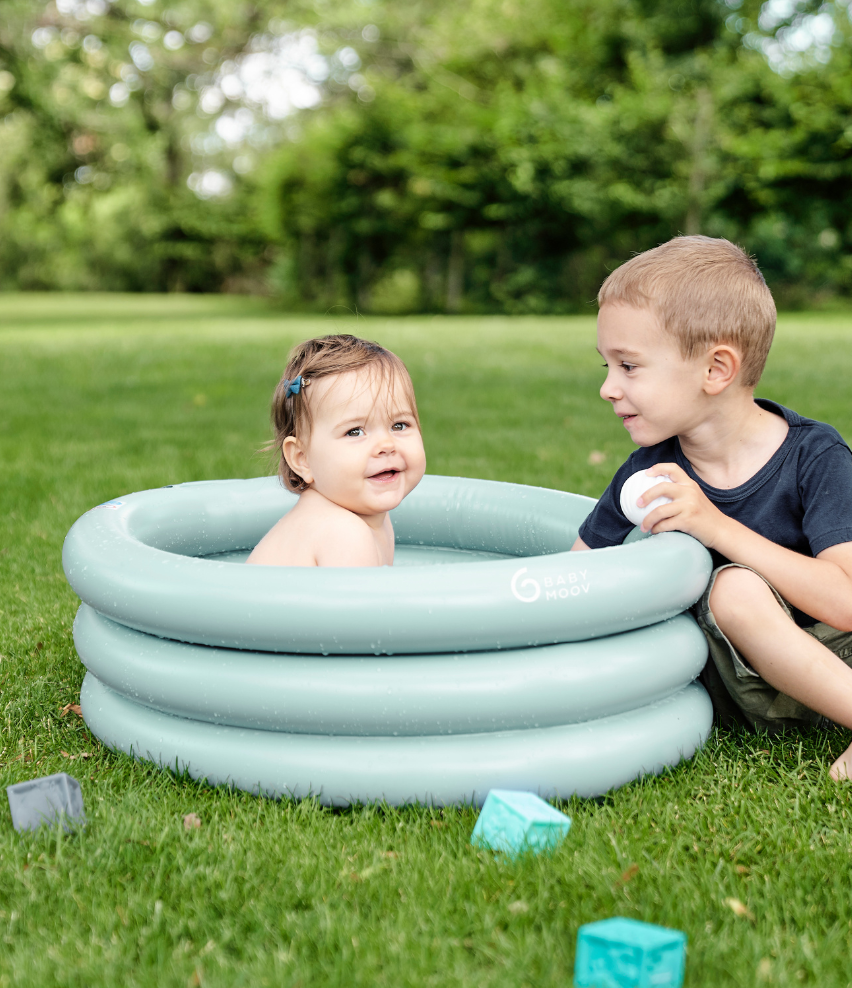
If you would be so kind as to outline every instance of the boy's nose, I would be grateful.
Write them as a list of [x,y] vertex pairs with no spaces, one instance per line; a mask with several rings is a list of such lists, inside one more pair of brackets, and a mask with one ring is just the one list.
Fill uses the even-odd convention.
[[607,401],[613,402],[623,397],[621,391],[611,379],[612,375],[608,373],[607,376],[600,389],[600,396]]

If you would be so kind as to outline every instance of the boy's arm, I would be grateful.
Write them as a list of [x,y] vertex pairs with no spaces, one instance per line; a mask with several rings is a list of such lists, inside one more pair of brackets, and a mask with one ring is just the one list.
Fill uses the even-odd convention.
[[644,505],[661,496],[671,498],[671,503],[658,507],[645,518],[641,529],[656,534],[667,531],[680,531],[691,535],[730,560],[754,568],[791,604],[820,621],[842,631],[852,631],[852,543],[846,542],[824,549],[815,559],[787,549],[769,540],[721,512],[704,494],[700,487],[677,464],[661,463],[649,469],[649,474],[669,474],[673,483],[662,483],[647,491],[639,501]]
[[620,491],[625,481],[636,469],[635,457],[638,453],[634,452],[617,471],[612,480],[580,527],[578,535],[570,551],[592,551],[597,548],[620,545],[635,526],[624,517],[619,505]]

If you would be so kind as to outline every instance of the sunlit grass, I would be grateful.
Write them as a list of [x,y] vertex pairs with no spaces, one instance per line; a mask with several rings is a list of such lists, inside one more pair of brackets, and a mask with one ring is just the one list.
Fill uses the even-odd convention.
[[[267,468],[257,449],[267,437],[267,403],[292,342],[338,329],[376,338],[395,349],[412,368],[432,472],[526,482],[598,495],[632,446],[597,390],[602,378],[591,319],[312,319],[283,317],[258,301],[230,298],[0,296],[0,785],[64,769],[81,780],[90,825],[75,836],[15,834],[5,805],[0,811],[0,986],[40,985],[500,985],[569,985],[578,925],[616,913],[680,928],[689,935],[688,986],[847,985],[852,928],[848,907],[852,874],[852,789],[828,781],[825,763],[849,741],[845,733],[792,735],[783,740],[724,734],[691,763],[598,800],[567,805],[575,826],[554,856],[505,862],[469,847],[474,811],[371,807],[336,813],[311,803],[275,803],[196,785],[104,751],[63,705],[77,700],[83,672],[70,637],[76,602],[59,566],[62,538],[76,517],[92,505],[133,490],[196,479],[259,475]],[[760,393],[830,422],[852,438],[852,408],[844,392],[852,365],[852,317],[785,318]],[[182,820],[189,811],[201,816],[202,828],[186,832]],[[729,899],[742,901],[753,919],[734,914]]]

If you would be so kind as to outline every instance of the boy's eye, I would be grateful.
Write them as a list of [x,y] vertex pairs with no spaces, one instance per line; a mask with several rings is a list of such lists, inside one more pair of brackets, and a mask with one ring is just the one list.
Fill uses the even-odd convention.
[[365,435],[365,429],[362,427],[356,427],[351,429],[346,433],[346,437],[351,437],[356,438]]
[[623,361],[622,366],[625,370],[629,372],[635,369],[636,365],[629,364],[624,362]]

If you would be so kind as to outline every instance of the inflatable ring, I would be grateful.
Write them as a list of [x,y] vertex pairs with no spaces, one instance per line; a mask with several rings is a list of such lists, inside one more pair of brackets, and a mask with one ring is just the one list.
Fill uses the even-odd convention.
[[413,565],[364,569],[234,566],[232,553],[250,549],[296,501],[274,478],[193,483],[128,495],[87,512],[70,530],[62,552],[66,575],[78,595],[100,613],[124,625],[156,636],[201,644],[273,652],[337,654],[400,654],[480,651],[528,647],[602,637],[659,622],[682,612],[700,596],[712,570],[709,553],[693,538],[676,532],[596,552],[570,553],[579,525],[594,503],[591,499],[558,491],[478,480],[428,476],[392,515],[400,554],[446,563],[467,553],[467,565]]
[[599,552],[568,553],[592,500],[558,491],[429,476],[394,514],[398,552],[393,569],[300,569],[236,565],[295,500],[273,479],[197,483],[128,495],[88,512],[72,527],[62,554],[69,580],[84,601],[75,624],[75,644],[88,670],[81,693],[82,714],[92,731],[110,746],[207,780],[274,796],[315,796],[332,805],[371,801],[481,802],[491,787],[524,788],[545,795],[595,795],[690,756],[711,730],[712,709],[704,689],[692,682],[706,659],[706,642],[691,617],[680,613],[700,596],[710,574],[710,556],[697,541],[674,533]]
[[546,798],[598,795],[643,775],[657,773],[692,755],[706,737],[712,720],[712,706],[704,688],[695,683],[662,701],[624,713],[581,724],[521,731],[415,737],[344,737],[291,734],[210,724],[171,716],[127,700],[100,683],[91,673],[86,676],[81,693],[82,708],[90,729],[108,745],[215,785],[226,785],[271,797],[317,797],[323,804],[337,806],[384,801],[391,805],[415,802],[437,805],[465,803],[481,805],[490,788],[534,791]]
[[707,656],[706,638],[687,614],[612,638],[506,651],[385,657],[365,656],[312,656],[262,653],[198,646],[158,638],[118,625],[83,604],[74,625],[74,642],[87,669],[105,686],[135,702],[179,717],[219,724],[291,733],[359,736],[459,734],[556,726],[596,719],[659,701],[684,687],[699,675]]

